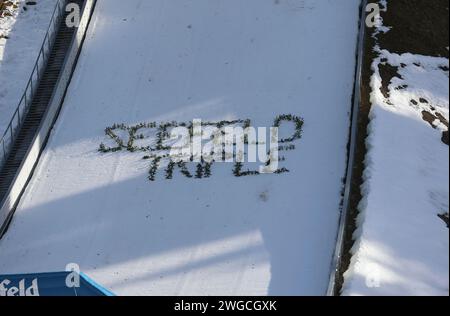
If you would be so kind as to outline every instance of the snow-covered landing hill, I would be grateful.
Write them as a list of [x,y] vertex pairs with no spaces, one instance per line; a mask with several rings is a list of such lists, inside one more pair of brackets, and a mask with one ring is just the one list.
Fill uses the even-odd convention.
[[[0,274],[20,272],[59,271],[72,262],[79,264],[84,272],[115,293],[124,295],[167,294],[211,295],[326,294],[339,217],[342,183],[345,167],[358,26],[359,0],[305,0],[202,0],[190,1],[144,0],[98,0],[86,41],[62,111],[46,150],[20,204],[8,233],[0,242]],[[195,118],[212,121],[250,119],[253,126],[272,126],[275,117],[280,114],[294,114],[304,118],[303,137],[295,142],[296,149],[282,153],[287,160],[281,163],[290,173],[241,177],[233,176],[233,163],[214,164],[210,179],[186,178],[176,170],[172,180],[164,179],[164,170],[159,170],[154,182],[147,180],[150,161],[142,159],[145,153],[123,151],[104,154],[98,152],[99,144],[109,141],[103,130],[114,123],[165,122],[169,121],[188,122]],[[289,125],[282,125],[282,135],[293,133]],[[189,164],[190,171],[195,173],[195,164]]]

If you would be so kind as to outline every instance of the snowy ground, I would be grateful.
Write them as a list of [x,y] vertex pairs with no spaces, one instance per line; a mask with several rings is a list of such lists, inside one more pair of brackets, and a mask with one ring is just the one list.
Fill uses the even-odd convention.
[[[339,207],[345,166],[358,25],[359,0],[278,0],[199,0],[193,1],[135,0],[98,0],[86,41],[61,114],[43,156],[19,206],[9,231],[0,242],[0,274],[63,270],[72,261],[99,283],[120,295],[207,295],[326,294],[339,217]],[[272,126],[276,115],[293,113],[304,118],[303,137],[295,142],[296,150],[284,152],[289,173],[240,177],[232,176],[233,164],[215,164],[209,179],[187,179],[176,170],[173,180],[166,180],[161,169],[153,183],[147,179],[149,164],[140,152],[98,153],[100,143],[109,141],[103,130],[114,123],[162,122],[171,121],[188,122],[195,118],[214,121],[225,119],[251,119],[252,126]],[[287,136],[293,132],[286,124],[280,131]]]
[[[353,249],[353,256],[350,270],[345,275],[344,295],[449,295],[449,244],[448,227],[438,215],[449,212],[449,149],[442,139],[442,133],[448,131],[449,109],[449,59],[408,54],[397,55],[378,47],[379,57],[375,59],[372,66],[374,73],[371,80],[372,92],[371,98],[372,106],[370,117],[369,136],[367,140],[368,152],[364,176],[365,180],[363,188],[364,198],[360,206],[359,227],[355,235],[357,243]],[[383,79],[379,71],[384,67],[393,67],[399,71],[391,80],[387,90],[383,88]],[[379,31],[388,30],[380,25]]]
[[57,0],[40,0],[36,1],[36,5],[26,5],[24,0],[11,1],[16,4],[17,8],[10,7],[9,14],[0,18],[0,137],[10,121],[23,93],[37,57],[50,21],[51,15]]

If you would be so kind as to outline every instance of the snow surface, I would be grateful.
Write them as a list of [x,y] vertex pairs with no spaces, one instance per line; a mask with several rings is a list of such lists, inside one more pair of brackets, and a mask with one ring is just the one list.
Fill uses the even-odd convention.
[[23,11],[25,0],[17,0],[18,8],[12,11],[12,16],[6,16],[0,19],[0,35],[8,37],[8,39],[0,37],[0,137],[1,137],[10,121],[24,91],[28,80],[30,76],[46,33],[56,2],[56,0],[38,0],[36,5],[31,6],[27,6],[28,10]]
[[[371,80],[372,92],[371,97],[372,107],[370,115],[369,135],[366,142],[368,149],[363,189],[364,198],[359,207],[361,213],[358,219],[358,228],[355,235],[357,242],[352,250],[353,256],[350,269],[345,273],[344,295],[449,295],[449,238],[447,225],[436,215],[448,212],[449,190],[449,148],[441,140],[442,131],[448,130],[448,126],[436,120],[434,129],[422,119],[422,110],[441,114],[449,122],[449,72],[442,69],[449,66],[448,59],[408,54],[398,55],[376,47],[380,54],[374,61],[372,67],[374,73]],[[399,67],[399,74],[402,78],[393,77],[389,87],[390,95],[387,100],[380,90],[382,83],[378,65],[386,61],[390,65]]]
[[[8,232],[0,242],[0,274],[63,270],[68,263],[77,263],[90,277],[119,295],[277,295],[326,294],[339,217],[342,184],[345,168],[360,0],[301,1],[289,0],[198,0],[194,1],[134,0],[99,0],[87,36],[62,112],[32,180],[25,193]],[[142,153],[123,152],[100,154],[97,147],[107,140],[103,130],[114,123],[126,123],[204,120],[251,119],[253,126],[272,126],[275,116],[290,113],[301,116],[305,119],[303,137],[295,143],[298,148],[285,154],[290,173],[234,178],[231,163],[215,164],[210,179],[187,179],[176,171],[174,180],[165,180],[161,170],[155,183],[146,179],[150,163],[142,158]],[[293,133],[284,126],[281,133]]]

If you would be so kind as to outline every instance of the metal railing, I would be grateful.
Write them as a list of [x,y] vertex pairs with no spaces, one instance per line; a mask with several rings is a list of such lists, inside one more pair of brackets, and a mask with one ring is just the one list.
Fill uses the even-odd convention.
[[57,0],[48,28],[32,71],[24,91],[13,115],[3,135],[0,140],[0,169],[7,159],[11,149],[22,126],[24,120],[32,103],[37,87],[45,69],[58,31],[61,20],[64,16],[65,9],[67,0]]

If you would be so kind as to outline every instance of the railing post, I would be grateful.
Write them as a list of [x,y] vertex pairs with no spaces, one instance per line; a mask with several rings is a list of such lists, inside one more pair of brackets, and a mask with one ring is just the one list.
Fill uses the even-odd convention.
[[19,111],[17,111],[18,115],[19,123],[21,122],[20,107],[20,105],[17,110]]
[[[39,59],[40,59],[39,57],[36,64],[37,68],[37,80],[40,81],[40,74],[39,63]],[[42,50],[41,48],[40,54],[41,56]]]

